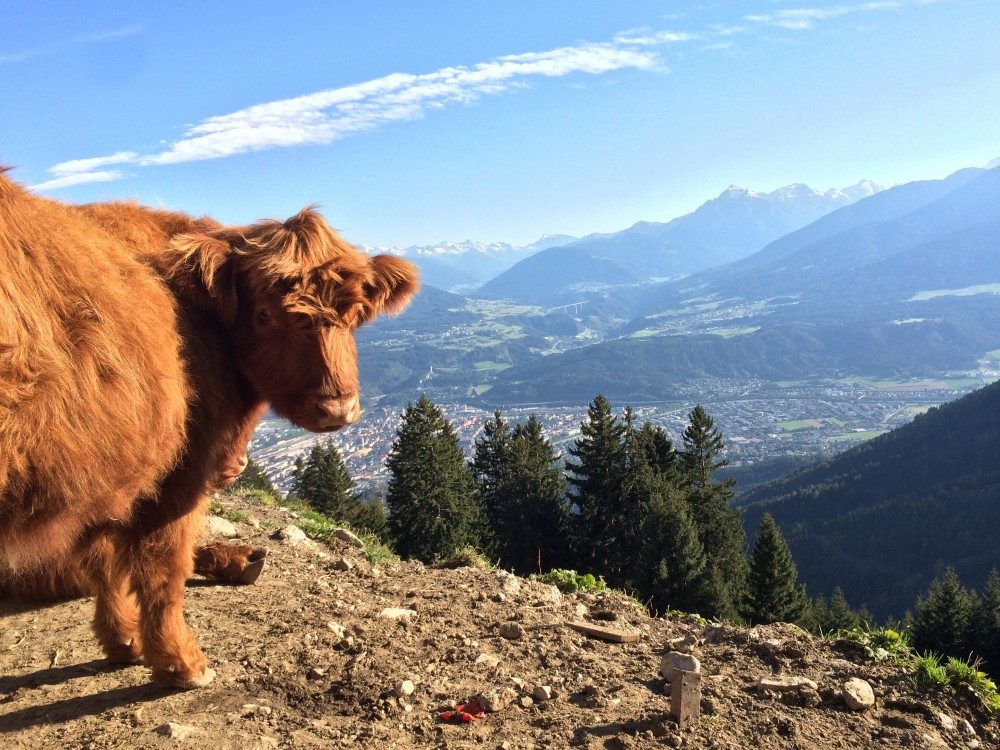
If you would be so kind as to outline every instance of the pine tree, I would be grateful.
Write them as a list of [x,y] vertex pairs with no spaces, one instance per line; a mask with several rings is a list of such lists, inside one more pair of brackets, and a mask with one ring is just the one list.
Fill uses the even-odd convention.
[[635,578],[640,592],[654,610],[661,613],[670,608],[691,613],[708,612],[712,607],[710,582],[707,576],[707,560],[699,538],[697,528],[690,514],[687,503],[682,493],[668,483],[663,475],[651,477],[648,485],[650,492],[644,507],[638,569]]
[[797,622],[805,613],[808,601],[804,587],[797,583],[797,570],[786,542],[770,514],[765,514],[761,522],[757,538],[750,561],[745,615],[752,624],[763,624],[777,622]]
[[251,458],[248,458],[248,463],[245,469],[237,478],[233,486],[234,490],[242,489],[247,490],[257,490],[265,492],[276,497],[280,494],[260,465]]
[[510,504],[511,511],[507,517],[505,532],[507,559],[518,573],[571,566],[572,560],[568,539],[570,509],[566,494],[566,484],[557,453],[542,431],[541,424],[533,414],[526,423],[520,424],[515,428],[511,447]]
[[368,531],[384,539],[388,533],[384,509],[380,503],[375,504],[366,502],[362,497],[339,451],[331,441],[324,445],[317,442],[304,457],[297,457],[293,471],[291,494],[311,507],[338,522],[346,523],[355,528]]
[[967,649],[974,610],[974,601],[972,595],[959,581],[956,571],[949,567],[942,576],[932,581],[926,596],[917,599],[911,625],[911,637],[914,648],[919,651],[931,651],[950,656],[963,657],[968,656]]
[[486,517],[492,529],[501,537],[505,537],[505,528],[513,512],[510,506],[513,501],[511,494],[512,459],[511,452],[512,436],[509,424],[503,417],[501,412],[496,410],[493,418],[484,424],[483,434],[475,442],[471,467],[477,483]]
[[610,404],[603,395],[598,395],[589,406],[586,420],[581,425],[581,435],[568,453],[576,462],[567,462],[568,480],[578,512],[575,516],[574,542],[578,566],[584,570],[608,576],[611,570],[620,571],[623,567],[620,563],[623,541],[620,535],[627,521],[622,494],[625,464],[625,426],[612,413]]
[[678,455],[671,440],[665,430],[659,426],[655,426],[647,420],[638,432],[637,437],[639,444],[644,450],[648,464],[654,471],[671,477],[678,467]]
[[851,608],[841,587],[837,586],[831,595],[830,601],[829,616],[825,631],[830,632],[838,630],[848,630],[859,627],[863,623],[858,613]]
[[386,500],[389,510],[389,526],[399,554],[404,557],[432,561],[467,546],[484,547],[486,531],[481,503],[473,474],[467,464],[454,429],[437,406],[423,395],[418,402],[407,404],[387,460],[390,476]]
[[972,644],[974,652],[982,657],[986,670],[994,676],[1000,675],[1000,575],[995,568],[988,577],[972,631]]
[[334,519],[346,521],[360,497],[353,480],[336,446],[331,443],[324,445],[316,442],[298,468],[294,471],[292,481],[292,494],[316,510]]
[[688,425],[682,436],[683,449],[680,454],[681,484],[685,487],[693,518],[699,530],[699,537],[707,559],[712,608],[703,615],[731,619],[738,618],[745,592],[747,569],[745,554],[746,537],[738,513],[731,509],[730,503],[734,495],[732,480],[714,482],[714,472],[728,463],[721,456],[724,446],[723,439],[712,419],[699,404],[690,412]]

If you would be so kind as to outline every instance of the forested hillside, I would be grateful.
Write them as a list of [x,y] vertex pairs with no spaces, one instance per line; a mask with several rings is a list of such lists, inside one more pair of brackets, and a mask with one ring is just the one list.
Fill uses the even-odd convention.
[[950,564],[966,584],[982,590],[990,570],[1000,564],[1000,385],[996,383],[918,417],[910,424],[850,450],[830,460],[750,491],[740,498],[746,528],[754,529],[765,512],[772,515],[786,534],[802,577],[811,592],[828,594],[839,584],[853,603],[867,602],[876,616],[901,615],[919,593]]

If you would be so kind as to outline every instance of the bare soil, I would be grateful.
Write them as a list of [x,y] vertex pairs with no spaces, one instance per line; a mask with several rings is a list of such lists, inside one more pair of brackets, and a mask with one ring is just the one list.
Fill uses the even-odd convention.
[[[913,687],[902,668],[869,660],[847,645],[817,639],[793,626],[779,625],[747,629],[705,623],[695,618],[651,619],[638,604],[621,594],[565,595],[549,586],[478,567],[434,568],[411,562],[373,566],[350,544],[290,543],[269,538],[274,530],[296,523],[294,514],[225,497],[222,501],[258,523],[236,523],[243,541],[269,546],[268,564],[256,585],[240,587],[193,581],[187,592],[187,616],[219,675],[210,686],[194,691],[167,690],[151,684],[144,666],[109,666],[89,630],[93,601],[85,599],[45,607],[0,601],[0,748],[275,748],[637,748],[656,747],[768,749],[953,748],[997,747],[997,726],[975,695],[947,689],[930,693]],[[667,640],[693,635],[703,674],[702,719],[697,726],[681,731],[669,720],[670,688],[658,671]],[[469,724],[444,723],[440,713],[483,691],[511,704]],[[863,678],[875,689],[876,706],[857,712],[847,709],[840,688],[849,677]],[[637,642],[617,644],[591,638],[564,626],[575,619],[640,634]],[[810,677],[819,690],[779,694],[758,690],[759,678],[776,675]],[[521,638],[501,637],[501,626],[513,623],[523,626]],[[550,700],[530,700],[538,685],[552,688]],[[414,614],[392,618],[384,615],[385,608],[410,609]],[[399,688],[405,679],[414,683],[412,695]]]

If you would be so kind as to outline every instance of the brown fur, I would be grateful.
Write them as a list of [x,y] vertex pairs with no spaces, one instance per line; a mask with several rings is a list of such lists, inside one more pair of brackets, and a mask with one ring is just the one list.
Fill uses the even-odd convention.
[[129,660],[142,656],[160,683],[191,686],[212,678],[205,658],[183,620],[183,584],[192,571],[194,534],[204,507],[204,491],[244,442],[267,404],[305,428],[325,432],[357,419],[358,387],[353,330],[380,312],[401,310],[418,286],[415,268],[396,257],[367,257],[338,237],[315,211],[309,208],[284,223],[271,221],[235,228],[123,202],[72,207],[28,195],[0,175],[0,557],[9,573],[53,566],[84,574],[97,591],[95,632],[110,657]]

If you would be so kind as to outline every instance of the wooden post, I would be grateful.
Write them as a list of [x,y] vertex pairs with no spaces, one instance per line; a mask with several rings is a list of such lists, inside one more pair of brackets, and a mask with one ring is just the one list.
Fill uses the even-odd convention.
[[679,729],[685,729],[697,725],[700,717],[701,693],[701,678],[699,673],[688,671],[677,671],[671,686],[671,705],[670,718],[677,723]]

